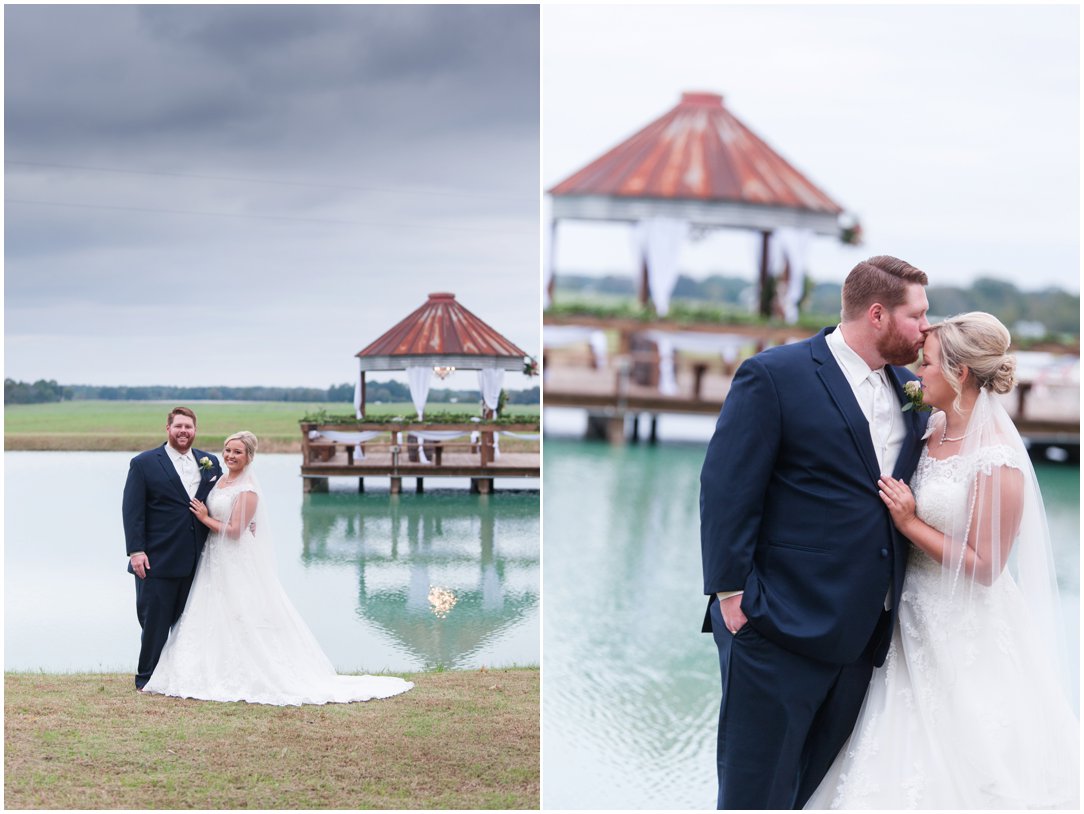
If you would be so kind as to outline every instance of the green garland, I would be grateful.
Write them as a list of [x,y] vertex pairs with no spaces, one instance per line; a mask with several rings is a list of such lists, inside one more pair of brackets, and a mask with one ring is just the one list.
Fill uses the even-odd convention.
[[477,414],[461,413],[436,413],[420,422],[415,418],[400,416],[377,416],[358,419],[353,414],[345,415],[328,414],[325,409],[306,414],[298,423],[335,424],[351,425],[372,424],[476,424],[480,427],[496,425],[539,425],[539,418],[527,417],[502,417],[478,421],[473,420],[479,418]]
[[[583,302],[569,302],[552,305],[546,312],[550,316],[587,316],[605,319],[631,319],[643,322],[659,322],[683,325],[705,323],[735,325],[754,325],[787,327],[782,321],[773,319],[769,320],[741,309],[706,305],[693,305],[682,302],[673,302],[667,317],[658,317],[652,308],[629,302],[612,305],[591,304]],[[838,316],[832,316],[800,313],[797,325],[801,327],[818,330],[822,327],[838,323]]]

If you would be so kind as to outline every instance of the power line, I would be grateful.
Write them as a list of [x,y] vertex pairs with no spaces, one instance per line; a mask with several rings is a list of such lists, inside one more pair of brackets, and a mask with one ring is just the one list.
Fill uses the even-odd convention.
[[[447,231],[479,233],[493,235],[494,229],[438,225],[420,221],[412,223],[361,221],[342,219],[302,217],[286,215],[253,213],[215,212],[192,210],[119,206],[102,204],[5,198],[3,203],[54,207],[88,209],[129,212],[143,214],[162,214],[266,220],[316,223],[325,224],[410,229],[431,229]],[[519,234],[537,236],[536,232],[532,230],[502,229],[501,234]]]
[[491,200],[522,200],[517,196],[503,195],[492,193],[417,187],[385,187],[362,185],[353,185],[282,179],[256,178],[195,173],[189,173],[88,166],[71,164],[5,159],[4,164],[9,165],[61,169],[100,173],[177,178],[302,187],[399,194],[436,195],[456,197],[470,197]]

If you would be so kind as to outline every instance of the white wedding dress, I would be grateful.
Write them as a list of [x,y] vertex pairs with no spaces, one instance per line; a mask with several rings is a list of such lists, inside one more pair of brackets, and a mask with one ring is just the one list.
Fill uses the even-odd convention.
[[[320,704],[385,698],[410,690],[414,684],[392,676],[339,676],[286,595],[277,576],[271,544],[266,529],[266,515],[259,506],[254,532],[247,527],[238,540],[212,532],[199,559],[185,610],[171,632],[156,669],[144,689],[150,693],[217,701],[240,701],[276,705]],[[207,497],[209,516],[226,524],[239,497],[246,492],[259,492],[249,481],[230,486],[217,485]]]
[[[1008,568],[990,587],[975,586],[971,597],[949,596],[944,587],[942,566],[912,545],[899,606],[899,617],[884,667],[876,669],[854,731],[805,808],[917,809],[1078,808],[1079,791],[1079,726],[1049,658],[1033,651],[1033,616]],[[912,484],[919,519],[943,532],[969,508],[968,487],[979,468],[1009,466],[1019,470],[1029,465],[1012,446],[991,446],[974,455],[935,459],[923,451]]]

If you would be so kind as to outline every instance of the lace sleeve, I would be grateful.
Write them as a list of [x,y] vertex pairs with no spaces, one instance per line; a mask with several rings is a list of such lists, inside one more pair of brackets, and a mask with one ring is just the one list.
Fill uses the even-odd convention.
[[242,484],[233,500],[228,521],[223,529],[224,535],[229,538],[238,539],[244,534],[250,523],[254,520],[259,503],[259,491],[250,484]]
[[1020,453],[1008,444],[999,444],[982,448],[976,452],[975,463],[976,470],[987,476],[991,475],[994,468],[1004,466],[1023,471],[1026,467],[1020,459]]

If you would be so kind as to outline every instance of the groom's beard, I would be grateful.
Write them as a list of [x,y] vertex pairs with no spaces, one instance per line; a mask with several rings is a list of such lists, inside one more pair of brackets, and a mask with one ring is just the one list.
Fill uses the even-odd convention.
[[908,340],[899,329],[894,317],[890,317],[889,327],[887,333],[877,339],[876,349],[880,356],[889,364],[900,366],[909,365],[917,360],[922,344],[921,339],[917,344]]

